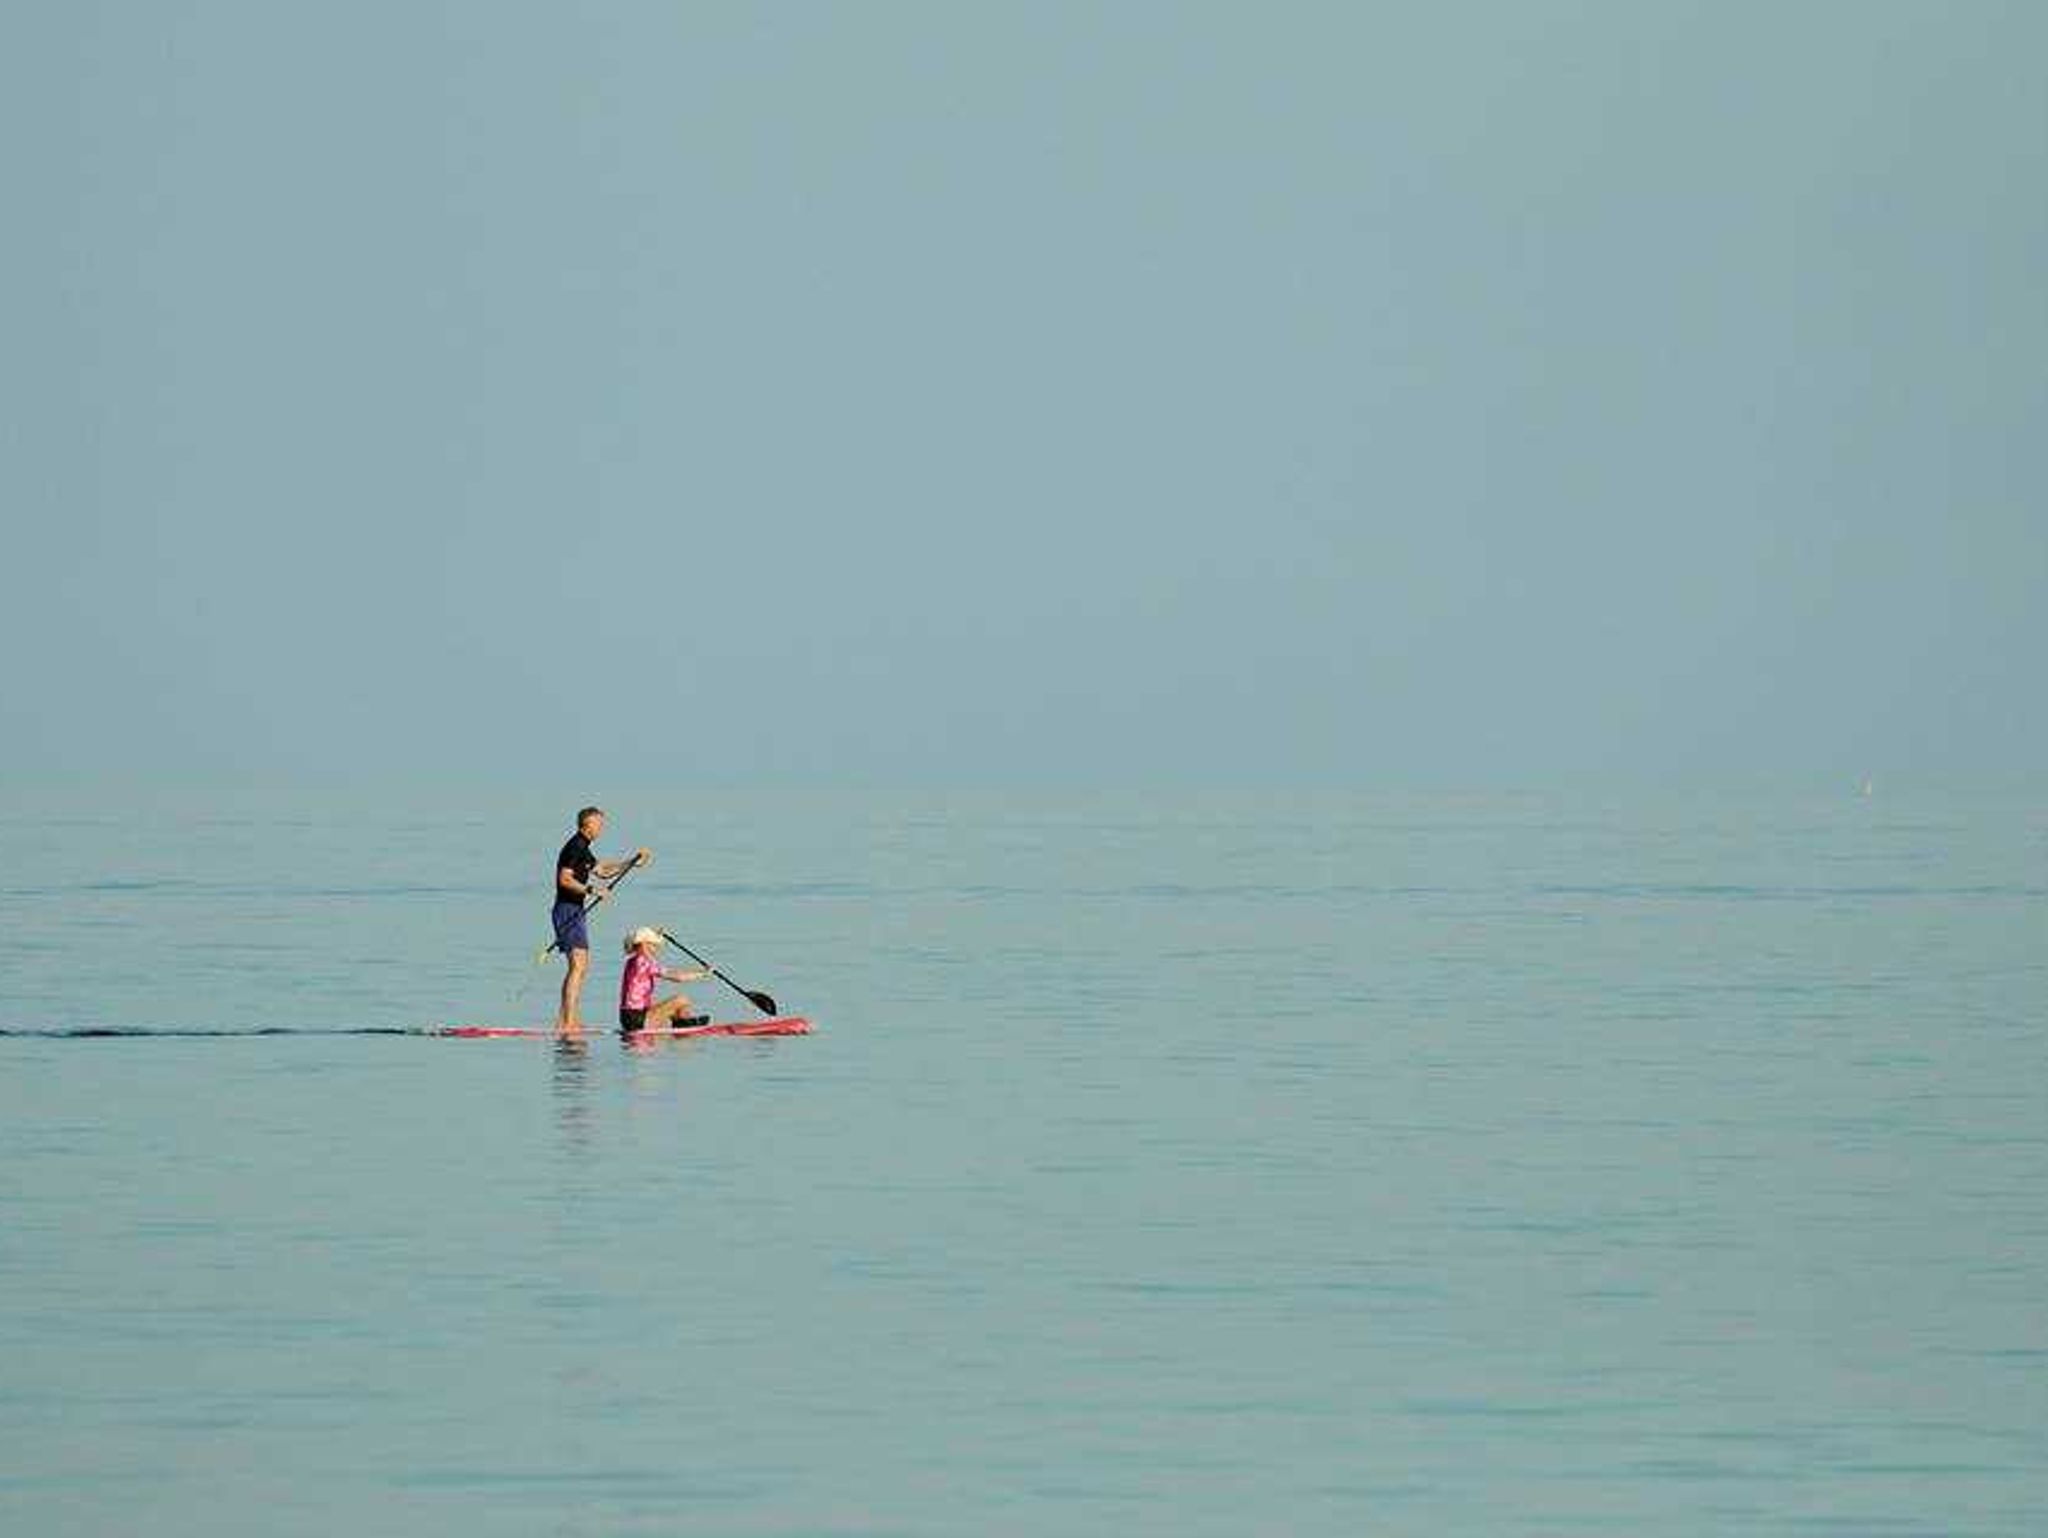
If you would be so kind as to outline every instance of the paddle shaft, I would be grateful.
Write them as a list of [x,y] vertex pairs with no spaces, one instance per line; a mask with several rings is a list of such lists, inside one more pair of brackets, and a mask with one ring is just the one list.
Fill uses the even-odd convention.
[[680,950],[712,975],[724,982],[766,1015],[773,1016],[778,1013],[774,999],[765,993],[746,989],[681,941],[664,929],[658,931],[668,943]]

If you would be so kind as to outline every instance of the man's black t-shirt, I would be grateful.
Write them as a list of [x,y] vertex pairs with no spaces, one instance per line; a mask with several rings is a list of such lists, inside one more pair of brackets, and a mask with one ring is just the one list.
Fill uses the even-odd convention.
[[559,853],[556,864],[556,901],[580,904],[584,901],[582,894],[568,889],[562,885],[559,872],[567,868],[583,886],[588,887],[591,873],[598,862],[588,839],[579,832],[567,840]]

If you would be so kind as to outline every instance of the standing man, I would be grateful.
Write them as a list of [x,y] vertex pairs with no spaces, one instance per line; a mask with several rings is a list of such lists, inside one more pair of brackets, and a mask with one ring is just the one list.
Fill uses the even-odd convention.
[[602,809],[590,805],[578,812],[576,832],[565,842],[556,860],[555,891],[551,917],[557,946],[563,953],[567,967],[562,986],[556,1030],[563,1035],[580,1031],[579,1000],[590,956],[585,914],[610,893],[596,884],[597,880],[614,881],[634,864],[648,859],[649,851],[643,847],[628,861],[599,861],[591,845],[601,835],[606,817]]

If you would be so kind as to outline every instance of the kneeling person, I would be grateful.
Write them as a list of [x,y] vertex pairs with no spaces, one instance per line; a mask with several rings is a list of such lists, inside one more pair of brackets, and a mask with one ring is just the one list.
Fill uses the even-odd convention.
[[658,1001],[653,996],[657,981],[688,983],[710,978],[710,970],[676,971],[662,968],[655,959],[664,937],[656,930],[642,927],[627,937],[624,943],[627,956],[621,982],[619,1022],[623,1034],[658,1027],[686,1027],[708,1023],[709,1015],[695,1015],[690,997],[680,993]]

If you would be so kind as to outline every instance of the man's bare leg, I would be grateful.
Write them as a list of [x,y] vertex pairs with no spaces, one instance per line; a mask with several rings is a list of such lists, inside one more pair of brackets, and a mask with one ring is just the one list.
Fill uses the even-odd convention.
[[562,985],[557,1024],[557,1032],[564,1035],[580,1032],[582,1025],[579,1016],[580,992],[588,966],[589,951],[578,947],[565,953],[566,969]]

